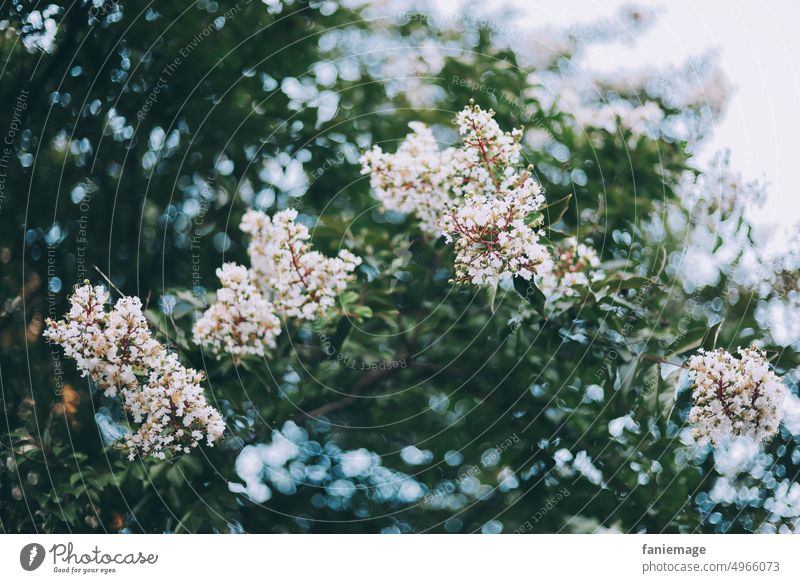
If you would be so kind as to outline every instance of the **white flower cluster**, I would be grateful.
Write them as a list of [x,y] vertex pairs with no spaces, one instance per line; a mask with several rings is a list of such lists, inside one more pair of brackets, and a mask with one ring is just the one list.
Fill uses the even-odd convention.
[[206,347],[218,354],[224,352],[236,356],[247,354],[264,356],[266,349],[272,349],[276,347],[275,339],[281,332],[280,323],[272,303],[265,298],[252,282],[249,270],[245,267],[231,263],[226,263],[215,271],[223,286],[217,291],[217,302],[207,309],[203,316],[195,322],[193,329],[193,338],[195,343]]
[[482,110],[478,105],[470,104],[457,114],[455,121],[463,141],[463,158],[454,172],[460,179],[453,186],[457,194],[466,197],[492,194],[502,196],[520,180],[516,167],[520,163],[522,130],[517,128],[509,132],[503,132],[495,120],[493,110]]
[[203,440],[210,446],[222,436],[226,427],[219,412],[207,404],[200,386],[202,374],[181,364],[175,354],[168,353],[165,347],[152,338],[139,298],[121,297],[110,311],[105,310],[110,297],[104,287],[87,285],[77,288],[70,299],[71,307],[64,320],[47,322],[48,328],[44,334],[47,339],[62,346],[67,357],[74,359],[83,376],[89,376],[106,395],[120,397],[125,410],[139,426],[134,433],[127,433],[125,446],[129,449],[129,459],[133,459],[138,451],[164,460],[168,451],[175,454],[188,452]]
[[536,282],[541,291],[547,296],[557,295],[568,296],[575,294],[574,286],[585,286],[602,276],[602,271],[598,269],[600,261],[595,249],[577,241],[576,237],[569,237],[554,249],[554,256],[547,258],[542,265],[541,273]]
[[439,223],[448,242],[455,241],[456,252],[454,281],[458,283],[471,283],[477,285],[490,285],[518,276],[529,281],[549,258],[547,248],[539,242],[544,233],[538,228],[542,221],[541,215],[528,222],[528,217],[539,209],[544,199],[539,191],[539,187],[529,175],[523,175],[519,180],[519,185],[510,189],[503,197],[487,196],[474,196],[467,198],[462,205],[442,216]]
[[461,150],[451,147],[440,150],[430,128],[420,122],[410,122],[409,127],[414,131],[407,136],[394,154],[384,152],[380,146],[375,146],[361,157],[362,174],[370,174],[370,185],[385,209],[414,215],[420,220],[420,228],[427,233],[438,236],[437,220],[442,213],[454,204],[450,189],[452,174]]
[[711,351],[701,350],[689,359],[687,364],[694,383],[692,396],[694,403],[689,415],[689,421],[693,425],[695,441],[700,445],[711,444],[716,446],[725,443],[728,439],[743,436],[759,441],[767,441],[776,434],[783,415],[782,406],[786,392],[780,378],[769,369],[769,364],[763,352],[755,348],[739,348],[737,357],[722,349]]
[[502,131],[496,121],[492,110],[485,111],[471,103],[456,115],[456,123],[463,142],[462,147],[439,149],[430,129],[419,123],[409,124],[414,131],[400,146],[395,154],[386,154],[377,146],[361,158],[362,173],[371,175],[370,182],[377,196],[386,208],[416,215],[423,231],[440,235],[456,245],[455,282],[489,286],[518,275],[529,281],[549,258],[547,248],[540,243],[542,218],[537,212],[544,202],[540,187],[527,170],[519,171],[522,130]]
[[361,263],[361,259],[347,250],[341,250],[337,257],[331,258],[311,249],[309,229],[304,225],[296,222],[297,210],[289,209],[276,213],[272,219],[263,212],[250,209],[244,217],[240,228],[252,237],[248,250],[254,282],[284,316],[314,321],[335,305],[336,297],[345,290],[355,268]]
[[461,204],[444,212],[437,224],[448,242],[455,241],[456,253],[454,282],[481,285],[492,285],[518,275],[528,281],[541,271],[542,265],[550,258],[547,249],[540,241],[543,216],[537,212],[545,201],[540,187],[527,170],[521,172],[515,167],[519,164],[521,131],[503,132],[493,118],[493,110],[484,111],[475,105],[468,105],[456,118],[464,142],[462,163],[454,170],[453,189],[458,197],[464,197]]
[[545,201],[540,187],[528,170],[520,170],[522,129],[503,132],[494,118],[494,112],[470,103],[455,118],[463,143],[460,148],[438,149],[432,131],[420,122],[409,125],[415,131],[405,139],[395,154],[386,154],[378,145],[362,157],[362,173],[371,173],[371,186],[386,209],[415,214],[423,231],[444,237],[447,242],[455,242],[456,253],[454,282],[490,286],[517,276],[526,280],[546,278],[553,291],[586,282],[591,268],[598,264],[597,255],[587,246],[574,244],[569,254],[554,261],[541,241],[543,216],[539,211]]
[[217,303],[213,304],[193,326],[193,341],[220,355],[226,352],[238,359],[243,355],[265,356],[267,350],[276,348],[275,340],[281,331],[279,316],[313,320],[324,316],[335,304],[337,296],[345,290],[355,268],[362,260],[347,250],[341,250],[337,257],[331,258],[311,249],[309,229],[304,225],[296,222],[297,210],[289,209],[278,212],[271,218],[263,212],[250,209],[243,218],[240,229],[252,237],[248,247],[251,264],[250,268],[227,262],[216,272],[223,286],[217,293]]
[[129,459],[133,459],[136,450],[164,460],[168,451],[188,453],[203,440],[210,446],[224,433],[225,425],[220,413],[207,403],[200,385],[203,379],[202,373],[182,365],[176,354],[163,350],[152,364],[143,387],[126,395],[124,403],[134,422],[140,424],[136,432],[126,435],[126,446],[130,448]]

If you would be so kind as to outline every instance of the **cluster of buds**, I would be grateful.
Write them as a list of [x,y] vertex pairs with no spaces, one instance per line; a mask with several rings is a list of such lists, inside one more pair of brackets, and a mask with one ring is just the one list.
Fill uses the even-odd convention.
[[694,404],[689,414],[689,421],[693,425],[695,441],[701,445],[709,444],[716,445],[724,444],[729,439],[742,436],[758,441],[767,441],[776,434],[783,415],[782,406],[786,393],[780,378],[770,370],[768,362],[763,352],[755,348],[739,348],[737,357],[722,349],[710,351],[701,350],[689,359],[687,364],[694,383],[692,395]]
[[202,374],[181,364],[175,354],[169,353],[165,347],[153,338],[143,313],[141,301],[134,297],[121,297],[110,311],[106,309],[109,299],[108,293],[102,286],[92,286],[87,283],[76,289],[70,299],[71,308],[62,321],[48,320],[44,335],[49,341],[63,346],[66,356],[75,360],[78,369],[84,377],[90,377],[107,396],[120,398],[124,408],[137,427],[124,438],[132,460],[138,451],[164,460],[168,455],[186,453],[204,441],[210,446],[223,435],[225,428],[221,414],[206,402],[201,386]]

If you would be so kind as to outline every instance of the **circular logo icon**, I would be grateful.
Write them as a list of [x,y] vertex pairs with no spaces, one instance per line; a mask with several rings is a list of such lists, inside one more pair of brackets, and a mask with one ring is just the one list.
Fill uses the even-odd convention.
[[43,546],[37,543],[30,543],[23,547],[20,553],[20,563],[23,569],[27,571],[33,571],[41,566],[45,558],[45,550]]

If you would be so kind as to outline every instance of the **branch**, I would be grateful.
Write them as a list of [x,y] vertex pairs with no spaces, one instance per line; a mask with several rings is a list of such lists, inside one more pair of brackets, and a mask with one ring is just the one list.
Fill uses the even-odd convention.
[[316,419],[327,414],[347,406],[352,403],[371,385],[377,385],[385,379],[391,371],[400,370],[398,368],[375,371],[370,373],[355,387],[350,395],[339,400],[325,404],[309,412],[303,412],[303,414],[313,419]]
[[[309,412],[302,411],[302,416],[308,417],[312,419],[316,419],[322,416],[341,409],[348,406],[357,400],[358,397],[365,393],[368,389],[375,388],[388,378],[398,371],[403,369],[400,367],[388,367],[382,370],[373,370],[362,378],[355,386],[349,395],[341,399],[323,405]],[[409,357],[402,354],[398,360],[403,360]],[[385,360],[384,363],[389,364]]]
[[[358,397],[366,392],[368,388],[376,387],[385,380],[390,377],[392,372],[401,370],[401,366],[382,370],[373,371],[362,379],[356,386],[351,394],[341,399],[323,405],[309,412],[302,411],[302,415],[313,419],[344,408],[354,403]],[[409,368],[425,368],[435,370],[451,369],[442,364],[410,361]],[[408,355],[401,355],[400,359],[407,359]],[[295,418],[299,419],[301,415],[296,415]]]

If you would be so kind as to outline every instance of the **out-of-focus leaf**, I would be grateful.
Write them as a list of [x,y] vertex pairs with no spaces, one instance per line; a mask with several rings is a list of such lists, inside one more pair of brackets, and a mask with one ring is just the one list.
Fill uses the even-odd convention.
[[534,309],[546,318],[545,307],[546,298],[539,288],[536,286],[533,280],[526,280],[523,278],[518,276],[514,278],[514,287],[518,294],[535,308]]
[[681,337],[673,341],[669,348],[667,359],[673,356],[680,355],[700,347],[707,333],[708,329],[704,328],[696,328],[689,330]]
[[722,322],[722,320],[713,325],[707,330],[702,339],[700,343],[700,348],[707,350],[712,350],[715,348],[719,333]]
[[724,242],[723,238],[717,233],[716,236],[714,245],[712,249],[712,254],[715,254],[723,244]]
[[650,278],[638,276],[634,276],[624,279],[618,283],[618,289],[640,289],[648,284],[652,285]]
[[569,194],[561,198],[545,205],[542,209],[544,212],[544,225],[547,226],[555,224],[561,220],[568,209],[572,194]]
[[334,355],[339,353],[345,341],[353,326],[352,320],[346,316],[342,316],[337,324],[336,330],[331,337],[330,341],[331,345],[331,349],[329,352]]

